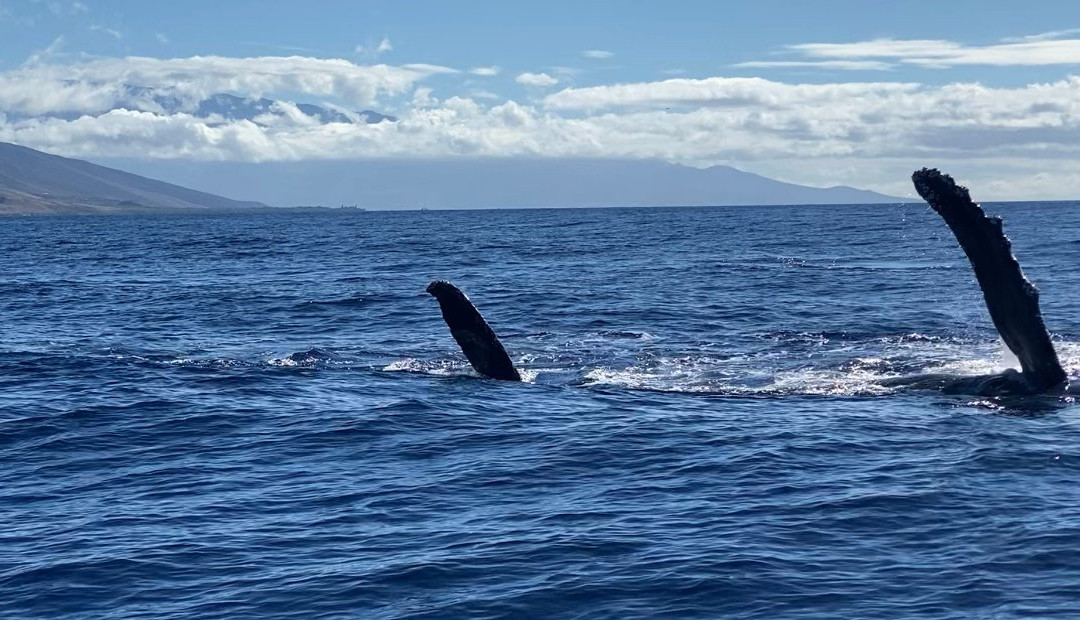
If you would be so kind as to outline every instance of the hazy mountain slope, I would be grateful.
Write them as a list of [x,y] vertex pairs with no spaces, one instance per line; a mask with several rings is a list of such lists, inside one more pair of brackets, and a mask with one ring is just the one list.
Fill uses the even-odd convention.
[[0,196],[5,197],[0,204],[0,212],[30,211],[41,212],[101,210],[194,209],[227,210],[267,206],[260,203],[234,200],[75,159],[60,157],[20,146],[0,142]]
[[[895,202],[899,199],[849,187],[813,188],[784,183],[724,166],[698,169],[655,161],[563,159],[489,159],[333,161],[246,163],[152,160],[109,160],[110,164],[140,173],[136,174],[80,160],[61,157],[7,143],[0,143],[0,213],[107,211],[171,209],[233,210],[253,207],[314,205],[335,206],[346,204],[372,208],[490,208],[729,205],[752,204],[830,204]],[[258,198],[261,202],[231,200],[218,194],[246,195]]]
[[702,170],[657,161],[574,159],[460,159],[452,160],[397,160],[280,162],[252,163],[107,160],[110,165],[218,193],[240,193],[276,206],[355,204],[367,208],[488,208],[775,204],[896,203],[898,198],[848,187],[814,188],[784,183],[722,165]]

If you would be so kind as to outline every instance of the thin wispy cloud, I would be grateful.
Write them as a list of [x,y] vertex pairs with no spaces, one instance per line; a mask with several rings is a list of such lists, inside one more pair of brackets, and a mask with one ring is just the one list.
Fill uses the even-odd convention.
[[1080,34],[1080,28],[1072,28],[1068,29],[1060,30],[1018,37],[1009,37],[1002,39],[1002,42],[1011,43],[1052,40],[1064,38]]
[[495,93],[489,91],[481,90],[473,90],[468,94],[471,98],[492,101],[496,101],[501,99],[501,97]]
[[439,65],[423,63],[410,63],[399,66],[403,69],[406,69],[423,74],[453,74],[460,72],[456,69]]
[[102,25],[96,24],[92,24],[89,28],[90,31],[95,32],[101,32],[110,36],[118,40],[123,38],[123,33],[117,29]]
[[59,35],[46,47],[42,49],[34,51],[27,60],[24,66],[30,68],[40,64],[49,63],[62,54],[62,50],[66,43],[66,39],[63,35]]
[[355,53],[372,58],[376,58],[394,49],[392,44],[388,37],[384,37],[376,43],[357,44],[354,49]]
[[567,79],[572,79],[584,73],[582,69],[576,67],[564,66],[552,66],[547,69],[560,78]]
[[551,76],[546,73],[533,73],[527,72],[519,75],[515,78],[515,82],[526,86],[537,87],[545,87],[552,86],[558,83],[558,79]]
[[483,77],[489,77],[498,75],[501,71],[500,67],[496,66],[490,66],[486,67],[476,67],[469,70],[470,74]]
[[63,2],[59,0],[49,0],[44,3],[49,13],[56,17],[70,16],[88,12],[88,8],[86,4],[80,1],[68,2]]
[[847,43],[809,43],[789,45],[784,48],[786,53],[796,55],[798,59],[760,60],[741,63],[733,66],[761,68],[806,67],[853,70],[885,70],[900,65],[938,68],[975,65],[994,66],[1040,66],[1080,64],[1080,38],[1067,38],[1080,33],[1080,29],[1070,29],[1005,40],[999,43],[979,46],[967,45],[948,40],[918,39],[877,39]]
[[155,37],[158,42],[164,45],[170,44],[170,39],[165,34],[160,32],[156,32]]
[[29,12],[25,6],[20,6],[17,10],[6,2],[0,2],[0,23],[11,23],[21,26],[32,27],[38,24],[38,18],[33,13]]
[[242,41],[238,44],[248,47],[258,48],[277,51],[312,55],[317,54],[319,50],[303,46],[269,43],[257,41]]
[[865,60],[827,60],[825,61],[750,61],[731,65],[737,68],[795,68],[808,67],[851,71],[860,70],[888,70],[896,66],[891,63],[881,61]]
[[605,50],[594,49],[590,50],[584,50],[581,55],[585,58],[603,60],[612,58],[616,55],[613,52]]

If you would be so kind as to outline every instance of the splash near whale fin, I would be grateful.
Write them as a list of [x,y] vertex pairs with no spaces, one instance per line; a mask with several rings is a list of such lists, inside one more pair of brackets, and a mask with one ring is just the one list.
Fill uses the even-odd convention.
[[1017,260],[1013,255],[1010,240],[1004,235],[1001,218],[987,216],[980,206],[972,201],[967,188],[957,185],[952,178],[935,169],[924,168],[913,173],[912,178],[916,191],[946,222],[969,259],[981,289],[993,323],[1004,341],[1020,362],[1024,379],[1034,391],[1044,391],[1065,384],[1067,377],[1058,358],[1040,312],[1037,289],[1025,277]]
[[430,283],[426,290],[437,299],[444,319],[450,330],[452,335],[475,370],[485,376],[496,379],[515,381],[520,381],[521,377],[503,346],[494,332],[480,313],[464,293],[450,282],[438,280]]

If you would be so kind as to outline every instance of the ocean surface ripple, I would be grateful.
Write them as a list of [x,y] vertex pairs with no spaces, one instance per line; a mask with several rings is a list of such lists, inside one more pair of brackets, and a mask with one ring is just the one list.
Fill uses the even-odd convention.
[[[1014,365],[991,326],[969,266],[945,225],[921,203],[873,206],[421,212],[374,212],[4,219],[0,237],[0,616],[14,618],[821,618],[1074,618],[1080,604],[1080,411],[1068,398],[976,398],[882,388],[881,379],[919,372],[989,373]],[[1044,315],[1071,376],[1080,370],[1080,203],[995,205],[1027,274],[1041,289]],[[519,385],[477,378],[455,346],[425,285],[435,278],[450,279],[473,297],[529,380]]]

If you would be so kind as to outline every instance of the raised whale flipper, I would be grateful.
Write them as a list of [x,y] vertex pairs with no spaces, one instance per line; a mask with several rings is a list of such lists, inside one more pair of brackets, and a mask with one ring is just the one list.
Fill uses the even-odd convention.
[[1059,361],[1039,309],[1037,289],[1026,279],[1012,251],[1010,242],[1003,232],[1001,218],[988,216],[971,199],[967,188],[957,185],[952,178],[935,169],[924,168],[913,173],[912,178],[916,191],[945,220],[969,259],[981,289],[992,320],[1005,343],[1020,361],[1024,383],[1028,384],[1032,392],[1041,392],[1065,385],[1068,378]]
[[435,280],[425,290],[437,299],[444,319],[450,329],[452,335],[475,370],[481,374],[494,379],[520,381],[521,377],[499,339],[480,313],[463,292],[448,281]]

